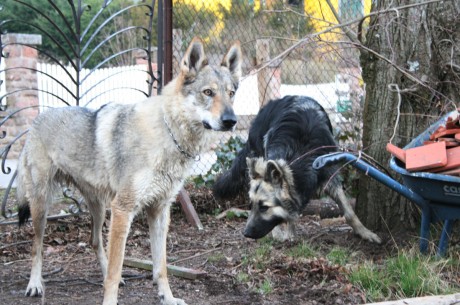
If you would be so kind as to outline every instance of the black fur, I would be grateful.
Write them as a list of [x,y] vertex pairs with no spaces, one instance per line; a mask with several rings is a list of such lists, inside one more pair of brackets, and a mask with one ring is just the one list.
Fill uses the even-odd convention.
[[[247,172],[246,157],[262,157],[267,160],[285,159],[293,172],[296,192],[300,195],[303,208],[317,191],[320,185],[326,182],[337,169],[333,167],[325,167],[318,171],[312,168],[312,163],[317,157],[337,150],[336,143],[333,137],[332,127],[329,119],[324,109],[314,100],[308,97],[300,96],[287,96],[281,99],[271,101],[262,109],[252,123],[250,128],[248,140],[233,162],[231,169],[218,178],[213,187],[213,194],[220,199],[233,199],[240,193],[248,190],[249,179]],[[330,183],[340,183],[335,177]]]

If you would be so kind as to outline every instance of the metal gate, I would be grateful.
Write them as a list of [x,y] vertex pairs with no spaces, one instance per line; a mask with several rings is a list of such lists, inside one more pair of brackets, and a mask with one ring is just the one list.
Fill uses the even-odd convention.
[[[14,215],[14,211],[8,205],[8,198],[15,176],[14,169],[8,157],[15,145],[20,150],[29,124],[42,105],[37,102],[38,96],[55,98],[55,106],[64,106],[71,105],[84,106],[92,101],[87,99],[90,94],[97,97],[105,94],[114,88],[100,91],[102,81],[88,86],[89,81],[101,68],[118,66],[122,64],[132,64],[131,60],[135,56],[144,62],[146,86],[141,89],[137,87],[124,87],[141,93],[147,97],[161,90],[164,61],[162,53],[152,48],[154,41],[159,51],[163,49],[164,13],[163,3],[154,0],[132,1],[93,0],[95,1],[70,0],[66,1],[7,0],[2,3],[0,13],[0,111],[2,133],[0,134],[2,163],[1,167],[2,175],[10,175],[10,181],[3,197],[2,206],[2,216],[8,218]],[[82,210],[81,201],[70,195],[69,190],[65,189],[63,197],[71,198],[74,203],[69,209],[73,214]],[[37,60],[54,65],[60,74],[42,68],[37,64]],[[53,86],[39,87],[36,80],[37,76],[46,80]],[[116,71],[111,75],[106,75],[106,80],[121,72]],[[25,99],[32,102],[24,104]],[[155,60],[157,65],[151,65]]]

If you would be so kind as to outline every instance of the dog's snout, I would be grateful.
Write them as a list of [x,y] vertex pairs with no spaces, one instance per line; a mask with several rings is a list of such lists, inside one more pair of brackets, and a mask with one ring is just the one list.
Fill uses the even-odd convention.
[[234,110],[227,110],[222,116],[222,123],[225,129],[230,129],[235,126],[237,122],[237,118],[233,111]]
[[236,125],[237,121],[236,118],[234,119],[225,119],[223,120],[223,124],[226,129],[229,129]]
[[253,238],[253,237],[250,230],[249,231],[247,227],[246,229],[243,230],[243,235],[247,238]]

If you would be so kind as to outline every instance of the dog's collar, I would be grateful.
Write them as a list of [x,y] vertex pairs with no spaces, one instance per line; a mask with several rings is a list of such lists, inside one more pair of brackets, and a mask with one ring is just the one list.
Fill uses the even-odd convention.
[[196,155],[194,156],[189,153],[182,148],[174,136],[170,127],[166,119],[165,114],[163,117],[165,125],[167,128],[168,132],[176,146],[179,151],[185,156],[190,159],[192,159],[196,161],[199,161],[200,159],[200,155]]

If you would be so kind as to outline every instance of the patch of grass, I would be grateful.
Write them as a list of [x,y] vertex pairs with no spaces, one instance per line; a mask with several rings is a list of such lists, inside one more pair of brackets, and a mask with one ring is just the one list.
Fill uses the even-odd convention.
[[220,214],[222,211],[222,209],[221,208],[217,208],[212,211],[212,215],[216,216]]
[[250,278],[249,274],[248,274],[244,272],[239,272],[238,274],[237,272],[236,279],[238,283],[244,283],[242,284],[249,282]]
[[241,264],[244,267],[248,266],[251,260],[250,256],[248,255],[242,255]]
[[[254,274],[250,275],[245,272],[238,272],[236,276],[236,282],[244,284],[254,280],[255,273],[256,274],[264,273],[266,268],[272,263],[272,259],[273,245],[275,241],[271,237],[266,237],[259,240],[256,248],[245,255],[242,256],[241,261],[241,266],[247,267],[254,270]],[[264,276],[263,282],[258,284],[254,286],[250,285],[252,287],[251,290],[257,293],[266,295],[273,292],[273,284],[270,278]]]
[[272,251],[273,245],[273,239],[266,237],[259,240],[259,247],[255,249],[255,251],[252,257],[252,261],[257,269],[264,269],[267,264],[269,263],[270,255]]
[[437,261],[431,258],[418,255],[408,255],[403,253],[388,261],[387,268],[388,275],[392,275],[393,280],[397,281],[399,278],[399,282],[396,282],[393,288],[401,297],[413,297],[430,294],[440,294],[449,289],[447,284],[439,277],[440,269],[439,269],[441,261]]
[[265,295],[270,294],[273,290],[273,284],[269,278],[266,278],[262,283],[258,290],[259,292],[260,293]]
[[390,292],[389,285],[387,282],[387,280],[378,266],[370,262],[366,262],[355,269],[351,271],[349,275],[349,279],[351,283],[358,286],[362,288],[366,293],[367,300],[371,302],[385,299],[385,296],[389,296]]
[[229,210],[231,211],[227,211],[226,216],[226,217],[228,220],[232,220],[238,218],[248,218],[248,211],[235,211]]
[[437,260],[432,257],[424,256],[417,254],[412,251],[402,251],[395,257],[388,258],[380,265],[368,262],[350,271],[349,278],[354,285],[360,286],[366,292],[368,301],[373,302],[385,300],[393,298],[408,298],[429,295],[435,295],[452,293],[453,289],[448,283],[444,281],[440,275],[441,271],[446,264],[446,260]]
[[273,248],[273,239],[265,237],[259,240],[258,243],[259,246],[249,253],[243,255],[241,261],[241,265],[244,266],[253,265],[257,269],[264,269],[266,265],[270,263],[270,258],[271,252]]
[[264,252],[271,249],[272,248],[275,241],[270,237],[265,237],[258,240],[259,247],[256,249],[256,253],[257,251]]
[[295,258],[311,258],[317,256],[316,252],[311,245],[304,241],[302,241],[302,242],[295,246],[291,248],[287,251],[287,255],[292,257]]
[[334,264],[340,265],[343,266],[347,264],[349,262],[350,254],[346,249],[339,247],[333,247],[326,256],[327,259]]

